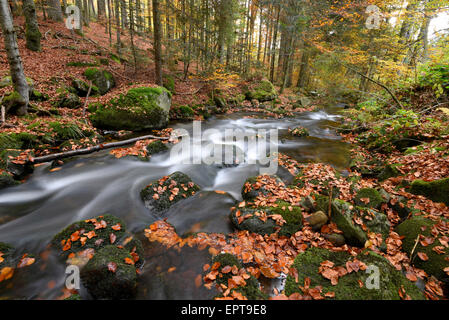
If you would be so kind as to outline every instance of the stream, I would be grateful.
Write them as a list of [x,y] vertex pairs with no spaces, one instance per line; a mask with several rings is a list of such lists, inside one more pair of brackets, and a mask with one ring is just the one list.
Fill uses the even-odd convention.
[[[203,189],[195,195],[172,206],[164,216],[176,229],[180,236],[190,232],[205,232],[228,233],[234,232],[227,216],[235,203],[242,200],[240,193],[246,178],[259,175],[259,166],[244,164],[233,166],[180,164],[182,159],[170,157],[170,152],[154,155],[149,163],[127,159],[116,159],[105,152],[81,157],[64,165],[60,171],[50,172],[49,165],[40,166],[26,183],[16,187],[0,191],[0,242],[10,243],[20,251],[37,255],[47,252],[46,248],[54,235],[73,222],[106,214],[117,216],[125,221],[128,231],[138,233],[161,218],[146,209],[140,198],[140,191],[151,182],[177,171],[187,174]],[[295,118],[277,119],[246,118],[252,114],[240,113],[219,116],[202,123],[202,129],[242,129],[247,135],[255,134],[258,129],[279,129],[278,151],[302,162],[321,162],[330,164],[339,170],[344,170],[348,164],[348,147],[329,126],[338,126],[339,120],[335,108],[299,114]],[[165,249],[142,239],[145,249],[145,264],[139,279],[137,299],[211,299],[216,293],[201,287],[197,288],[194,283],[195,277],[202,272],[202,266],[211,260],[207,251],[186,248],[179,252]],[[18,273],[12,280],[12,285],[7,288],[0,287],[0,299],[54,299],[61,295],[65,280],[65,264],[50,250],[45,262],[37,263],[40,271],[21,277]],[[287,129],[302,126],[309,130],[310,138],[289,138]],[[192,123],[180,123],[173,126],[192,132]],[[284,179],[292,178],[286,170],[279,169],[278,175]],[[227,194],[216,193],[215,190],[224,190]],[[176,267],[175,271],[167,273],[170,267]],[[252,156],[245,152],[245,157]]]

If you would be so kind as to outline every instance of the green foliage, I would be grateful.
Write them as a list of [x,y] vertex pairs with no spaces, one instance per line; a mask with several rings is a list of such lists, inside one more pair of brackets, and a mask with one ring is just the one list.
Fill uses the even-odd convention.
[[432,88],[435,92],[438,97],[449,91],[449,64],[436,63],[428,66],[424,66],[422,71],[419,77],[418,81],[421,86],[427,86]]

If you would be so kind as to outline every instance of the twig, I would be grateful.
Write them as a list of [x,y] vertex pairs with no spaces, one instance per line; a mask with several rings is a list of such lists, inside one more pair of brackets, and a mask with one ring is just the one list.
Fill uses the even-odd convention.
[[90,83],[86,98],[83,108],[83,112],[82,114],[83,118],[85,118],[87,103],[88,105],[88,101],[92,88],[92,81],[89,81]]
[[419,241],[420,235],[419,233],[418,235],[415,242],[414,246],[410,254],[410,259],[412,262],[413,258],[413,255]]

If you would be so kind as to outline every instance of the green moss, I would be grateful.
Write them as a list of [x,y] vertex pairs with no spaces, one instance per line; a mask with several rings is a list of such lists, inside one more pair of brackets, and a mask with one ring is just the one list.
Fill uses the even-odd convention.
[[[359,190],[354,200],[357,206],[366,207],[379,209],[384,201],[384,200],[380,194],[376,189],[370,188],[366,188]],[[369,202],[367,204],[364,200],[369,198]]]
[[252,88],[248,90],[247,89],[246,95],[245,93],[247,99],[251,100],[255,99],[260,101],[262,102],[274,100],[277,96],[278,95],[276,90],[272,83],[269,81],[265,80],[258,83]]
[[[90,248],[97,250],[109,244],[110,244],[110,236],[112,232],[115,235],[118,243],[125,237],[126,227],[122,220],[116,217],[109,215],[103,215],[105,216],[95,218],[99,223],[103,220],[107,223],[106,228],[95,229],[95,224],[91,222],[87,222],[84,220],[76,222],[67,227],[52,238],[52,244],[59,252],[62,258],[66,259],[70,253],[75,253]],[[82,234],[94,231],[96,236],[86,240],[85,244],[83,246],[80,240],[72,242],[69,249],[64,251],[63,249],[67,242],[72,237],[70,236],[78,231],[84,231],[79,236],[85,236]],[[117,231],[112,229],[112,226],[116,225],[120,223],[121,229]],[[96,243],[98,239],[100,243]]]
[[[133,259],[127,250],[119,248],[115,246],[108,245],[97,252],[94,256],[81,271],[81,279],[84,285],[95,299],[128,299],[133,298],[136,292],[137,282],[136,270],[134,266],[126,263],[124,259]],[[116,268],[115,272],[110,271],[107,265],[111,263],[115,263]]]
[[[192,196],[201,189],[200,187],[193,182],[190,177],[180,172],[176,172],[149,185],[140,192],[141,198],[144,202],[146,207],[160,213],[164,211],[177,202]],[[155,191],[160,187],[164,190],[161,194]],[[177,187],[178,191],[173,190]]]
[[98,66],[98,63],[96,62],[90,62],[76,61],[72,61],[74,62],[69,62],[65,65],[67,66],[76,67],[91,67]]
[[430,182],[426,182],[422,180],[416,180],[412,182],[410,192],[417,195],[422,195],[435,202],[440,202],[445,204],[449,207],[449,178],[437,180]]
[[[248,207],[236,209],[232,211],[230,217],[231,221],[236,228],[240,230],[247,230],[253,233],[262,234],[260,235],[272,234],[279,230],[279,235],[289,237],[302,229],[303,223],[302,211],[300,207],[293,206],[289,203],[282,201],[276,202],[277,207]],[[281,215],[286,223],[281,226],[277,224],[275,220],[269,217],[272,215]],[[255,214],[265,212],[268,217],[264,222]],[[249,215],[250,217],[245,219],[239,224],[239,217],[243,217]],[[241,212],[238,218],[237,212]]]
[[115,81],[113,75],[109,72],[105,70],[101,69],[93,68],[87,68],[84,73],[84,75],[87,79],[91,80],[93,84],[97,87],[100,94],[103,95],[107,93],[109,90],[115,86]]
[[128,91],[127,95],[121,95],[117,98],[113,99],[106,104],[98,107],[94,114],[91,115],[90,118],[94,126],[106,130],[126,130],[139,131],[165,128],[168,121],[168,110],[164,110],[160,105],[158,100],[162,93],[166,92],[170,97],[170,93],[164,88],[159,87],[155,88],[145,87],[135,88]]
[[164,75],[163,84],[163,85],[166,89],[172,93],[175,93],[175,81],[173,77],[169,75]]
[[[354,257],[344,251],[336,252],[314,247],[297,256],[292,267],[296,269],[298,274],[298,282],[297,284],[294,277],[289,275],[286,282],[285,291],[286,295],[290,295],[296,292],[303,294],[299,286],[304,286],[305,278],[310,278],[310,288],[318,286],[322,286],[322,295],[329,292],[335,292],[335,300],[401,300],[398,291],[403,287],[405,291],[412,299],[423,300],[424,296],[417,287],[391,265],[388,260],[377,254],[370,251],[359,254],[356,258],[364,263],[368,266],[374,266],[379,268],[379,289],[369,289],[366,284],[371,282],[367,279],[372,275],[368,272],[360,270],[340,277],[337,285],[333,286],[330,281],[322,276],[319,272],[320,264],[325,261],[330,261],[335,264],[334,268],[340,266],[346,268],[346,262],[354,260]],[[359,281],[364,285],[360,288]]]
[[64,299],[65,300],[82,300],[80,295],[78,294],[70,294],[72,295]]
[[178,108],[181,114],[181,117],[184,118],[189,118],[194,117],[195,113],[193,109],[188,106],[184,105],[183,105]]
[[401,174],[399,170],[393,165],[389,164],[385,166],[385,167],[380,173],[378,176],[379,181],[383,181],[393,177],[396,177],[400,175]]
[[297,127],[293,129],[288,131],[294,136],[299,137],[306,137],[310,135],[309,131],[305,128],[303,127]]
[[[399,235],[405,237],[402,241],[402,246],[405,252],[407,252],[412,261],[413,265],[425,271],[429,274],[434,276],[440,280],[448,283],[449,277],[442,269],[449,267],[449,255],[449,249],[444,247],[444,254],[439,254],[433,250],[434,247],[442,245],[438,240],[441,235],[440,235],[435,238],[432,234],[432,228],[436,223],[430,219],[420,216],[415,216],[399,224],[395,230]],[[420,241],[415,242],[419,235],[423,235],[425,237],[429,237],[434,239],[433,243],[427,246],[422,246]],[[420,252],[426,253],[429,259],[426,261],[421,260],[417,255]],[[413,252],[413,256],[410,256],[416,243],[416,247]]]
[[[220,263],[220,267],[218,269],[219,273],[223,276],[216,279],[216,283],[219,284],[228,285],[228,280],[234,275],[231,273],[227,273],[223,274],[222,269],[227,266],[235,266],[240,269],[243,267],[239,260],[232,254],[225,253],[215,256],[212,260],[212,265],[217,262]],[[266,299],[269,297],[261,291],[259,283],[255,277],[251,276],[249,279],[245,280],[246,284],[245,286],[241,286],[232,290],[240,293],[244,296],[250,300],[261,300]]]
[[[11,174],[6,172],[2,172],[1,174],[0,172],[0,190],[5,188],[15,186],[20,184],[20,182],[15,180]],[[1,167],[1,163],[0,165]]]
[[168,149],[168,147],[162,141],[158,140],[157,141],[151,142],[146,148],[147,151],[149,155],[151,155],[167,151]]
[[48,124],[50,125],[49,126],[56,135],[56,139],[62,141],[72,139],[80,139],[84,137],[85,137],[84,133],[76,123],[68,123],[52,122]]

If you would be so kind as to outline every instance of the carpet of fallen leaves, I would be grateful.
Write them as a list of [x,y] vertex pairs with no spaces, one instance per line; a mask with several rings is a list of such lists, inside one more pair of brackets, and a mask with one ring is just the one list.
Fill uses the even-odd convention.
[[[288,274],[295,276],[295,270],[291,266],[296,256],[311,247],[320,247],[335,251],[345,251],[356,257],[363,249],[349,246],[336,247],[324,238],[322,234],[331,233],[341,233],[333,223],[323,226],[320,232],[314,232],[307,222],[302,230],[290,237],[281,237],[276,234],[262,236],[244,231],[235,232],[227,235],[208,233],[199,233],[182,239],[170,224],[165,221],[157,221],[145,230],[145,235],[151,243],[156,241],[170,248],[180,249],[184,246],[196,247],[200,250],[208,249],[211,254],[228,253],[235,255],[244,263],[246,271],[235,271],[235,276],[248,273],[258,278],[263,277],[273,279]],[[281,154],[279,157],[281,164],[286,166],[291,172],[297,172],[299,168],[305,173],[304,178],[306,182],[304,188],[288,188],[283,184],[268,176],[259,177],[255,187],[262,187],[270,192],[259,195],[252,204],[260,207],[273,205],[277,201],[281,199],[296,206],[302,198],[316,191],[316,186],[308,181],[313,180],[325,181],[330,180],[342,191],[339,198],[350,201],[353,197],[344,179],[336,177],[332,168],[322,164],[299,164],[293,159]],[[408,257],[401,249],[402,242],[400,236],[394,232],[392,227],[389,236],[386,240],[387,252],[383,253],[378,249],[382,240],[380,235],[370,235],[370,239],[367,243],[367,247],[385,257],[399,270],[403,270],[409,280],[415,282],[419,279],[426,281],[426,296],[430,299],[438,299],[443,298],[443,292],[440,283],[435,279],[427,276],[425,272],[412,266]],[[345,268],[334,268],[333,261],[323,261],[320,268],[320,273],[334,284],[338,284],[338,278],[357,270],[366,268],[363,263],[354,258]],[[272,299],[317,299],[334,298],[333,293],[321,294],[321,288],[310,288],[310,279],[301,287],[302,295],[296,293],[288,297],[277,291]],[[213,270],[204,276],[199,275],[204,285],[210,288],[218,274]],[[225,293],[227,298],[238,299],[242,297],[227,296],[233,286],[216,285],[218,290]],[[361,180],[361,186],[371,187],[375,182]],[[435,206],[431,201],[424,199],[418,199],[424,203]],[[405,292],[399,292],[400,296],[404,299],[409,298]],[[248,203],[242,202],[236,207],[244,207]],[[446,226],[441,226],[441,232],[447,232]],[[390,212],[389,217],[395,214]],[[204,267],[209,271],[209,266]],[[427,238],[421,241],[429,241]]]

